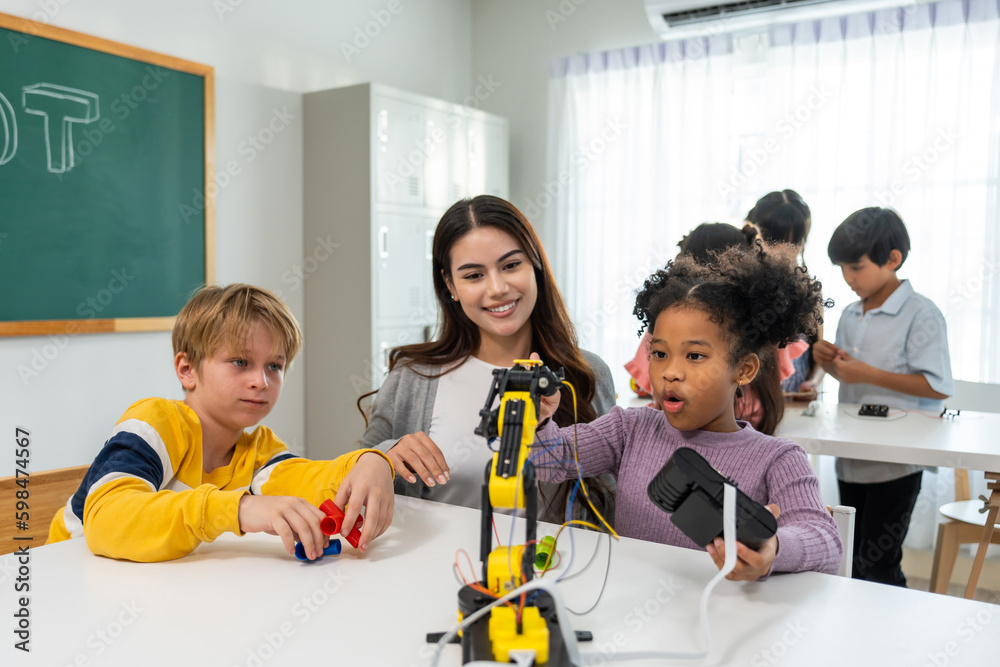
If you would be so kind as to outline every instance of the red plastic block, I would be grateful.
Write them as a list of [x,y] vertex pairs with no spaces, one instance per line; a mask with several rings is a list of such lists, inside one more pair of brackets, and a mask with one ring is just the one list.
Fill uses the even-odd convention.
[[319,507],[327,516],[322,519],[320,523],[321,531],[328,536],[340,533],[353,547],[357,548],[361,535],[361,529],[363,525],[363,517],[359,515],[353,528],[348,534],[343,535],[342,529],[345,516],[342,510],[334,504],[332,500],[326,500]]

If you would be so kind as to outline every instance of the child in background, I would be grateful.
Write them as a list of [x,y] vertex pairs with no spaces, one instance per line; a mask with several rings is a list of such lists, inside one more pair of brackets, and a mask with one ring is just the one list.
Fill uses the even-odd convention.
[[[538,452],[534,457],[538,477],[552,482],[575,477],[574,439],[583,475],[613,473],[619,483],[615,530],[622,535],[691,548],[697,548],[647,496],[647,484],[680,446],[695,449],[750,497],[769,507],[778,519],[778,532],[756,552],[739,542],[737,567],[728,578],[753,581],[774,572],[816,571],[834,573],[843,553],[836,526],[821,500],[817,479],[802,448],[790,440],[760,434],[749,423],[736,420],[733,404],[737,388],[750,383],[758,372],[760,352],[814,331],[821,318],[821,285],[796,268],[793,254],[759,247],[727,249],[708,267],[684,255],[650,277],[636,299],[635,313],[646,328],[653,328],[649,371],[656,408],[615,409],[591,423],[561,429],[549,421],[538,432]],[[721,569],[725,555],[721,537],[706,549]],[[541,418],[551,415],[559,395],[542,401]]]
[[[773,435],[784,413],[784,400],[781,389],[781,379],[794,371],[788,358],[791,353],[772,350],[762,350],[760,356],[760,372],[748,386],[736,391],[736,417],[748,421],[760,432]],[[739,229],[726,223],[702,223],[679,242],[680,252],[678,256],[688,255],[702,265],[709,265],[721,250],[731,247],[750,248],[758,237],[758,230],[750,223]],[[648,330],[641,340],[635,357],[624,366],[632,377],[634,385],[640,388],[647,397],[651,394],[650,379],[648,373],[650,353],[650,334]],[[798,340],[783,350],[800,345],[799,353],[809,345]]]
[[[794,190],[787,189],[768,193],[759,199],[746,216],[746,221],[756,227],[764,244],[789,243],[796,246],[804,267],[804,249],[811,227],[811,210],[800,195]],[[776,360],[780,373],[782,390],[797,400],[811,401],[818,397],[817,387],[822,378],[822,369],[816,369],[809,349],[811,341],[799,340],[779,349],[776,354]],[[818,330],[817,339],[822,338],[822,324]]]
[[[885,404],[893,407],[940,411],[953,386],[945,319],[933,302],[915,292],[908,280],[900,280],[896,275],[911,248],[907,230],[900,216],[892,210],[872,206],[851,214],[835,231],[827,247],[830,260],[841,267],[845,281],[861,299],[846,307],[838,326],[835,345],[821,340],[812,347],[817,362],[840,381],[839,402]],[[901,569],[902,545],[921,484],[922,466],[844,459],[837,459],[836,466],[842,504],[856,507],[856,522],[853,578],[906,587],[906,579]]]
[[269,291],[236,283],[227,287],[205,287],[192,297],[177,316],[172,335],[175,370],[186,394],[183,401],[155,398],[140,400],[126,411],[88,471],[77,492],[51,523],[48,543],[83,536],[94,554],[136,561],[162,561],[180,558],[224,533],[263,532],[279,536],[290,555],[299,540],[310,560],[318,557],[329,542],[318,526],[325,514],[317,506],[329,498],[345,511],[345,526],[353,525],[363,506],[367,509],[359,545],[362,551],[390,525],[393,506],[392,467],[386,456],[375,450],[357,450],[332,461],[313,462],[294,456],[265,425],[245,433],[271,412],[281,394],[285,369],[301,346],[301,332],[289,308]]
[[[750,247],[757,235],[757,230],[748,224],[741,230],[727,223],[701,223],[678,243],[680,250],[678,257],[686,254],[692,256],[698,263],[707,264],[711,259],[713,253],[734,246]],[[648,366],[650,351],[650,336],[648,331],[642,338],[634,358],[624,365],[632,379],[634,389],[638,388],[637,393],[644,397],[651,395],[650,379],[648,373]]]

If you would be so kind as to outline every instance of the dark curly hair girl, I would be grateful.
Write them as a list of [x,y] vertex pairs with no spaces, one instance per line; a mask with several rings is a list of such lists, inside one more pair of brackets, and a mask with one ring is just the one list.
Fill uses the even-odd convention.
[[729,347],[729,363],[734,368],[750,355],[756,355],[758,367],[768,370],[772,348],[798,340],[802,335],[813,336],[822,321],[822,309],[833,305],[832,301],[824,301],[821,293],[822,285],[795,262],[796,246],[782,244],[769,246],[767,250],[758,241],[752,248],[734,247],[720,252],[707,264],[700,264],[691,257],[681,256],[649,277],[637,296],[634,312],[645,330],[654,331],[659,314],[667,310],[691,308],[703,312],[710,321],[718,325]]

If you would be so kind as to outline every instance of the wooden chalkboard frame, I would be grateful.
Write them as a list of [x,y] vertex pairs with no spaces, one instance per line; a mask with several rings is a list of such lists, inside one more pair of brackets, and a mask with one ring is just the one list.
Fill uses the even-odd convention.
[[[205,282],[212,285],[215,280],[215,200],[216,188],[212,187],[215,164],[215,126],[214,68],[209,66],[70,30],[60,28],[0,12],[0,27],[15,31],[138,61],[198,76],[204,79],[204,140],[205,151],[204,170]],[[79,319],[0,322],[0,336],[32,336],[36,335],[157,331],[172,330],[175,316],[105,319]]]

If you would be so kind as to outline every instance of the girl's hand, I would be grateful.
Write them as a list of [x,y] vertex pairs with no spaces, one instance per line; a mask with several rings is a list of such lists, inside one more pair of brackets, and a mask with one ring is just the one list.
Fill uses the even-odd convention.
[[366,551],[370,542],[382,534],[391,523],[394,504],[394,494],[391,471],[388,463],[380,455],[369,452],[361,456],[346,476],[334,499],[334,503],[343,510],[345,515],[343,525],[347,531],[354,526],[363,506],[366,510],[358,547],[362,551]]
[[436,444],[423,431],[405,436],[387,452],[396,472],[410,483],[416,483],[418,476],[430,486],[435,486],[435,478],[442,484],[446,484],[450,479],[450,471],[443,454]]
[[[541,396],[538,419],[539,424],[552,417],[559,407],[561,398],[561,391],[557,391],[551,396]],[[540,356],[536,353],[531,353],[530,360],[540,360]]]
[[319,508],[301,498],[293,496],[260,496],[247,494],[241,497],[238,506],[238,518],[240,530],[246,533],[262,532],[280,537],[286,550],[290,555],[294,555],[295,542],[301,542],[307,556],[311,560],[321,556],[323,551],[329,544],[329,538],[320,530],[320,520],[326,516]]
[[540,424],[552,417],[558,409],[561,399],[561,391],[558,391],[551,396],[540,396],[540,414],[538,418],[538,423]]
[[[737,542],[737,562],[733,571],[726,576],[726,580],[737,581],[756,581],[769,573],[779,545],[775,534],[763,544],[759,550],[755,551],[741,542]],[[725,563],[725,545],[722,537],[718,537],[705,548],[720,571]],[[780,510],[777,505],[771,504],[766,506],[776,518],[780,516]]]

